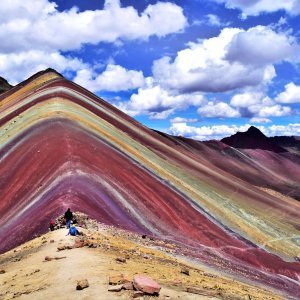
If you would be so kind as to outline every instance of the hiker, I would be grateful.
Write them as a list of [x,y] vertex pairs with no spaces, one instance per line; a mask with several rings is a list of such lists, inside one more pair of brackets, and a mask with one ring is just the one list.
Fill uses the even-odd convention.
[[55,227],[55,221],[53,220],[51,220],[49,225],[49,229],[52,231],[54,231]]
[[69,207],[68,209],[65,213],[64,216],[66,221],[66,225],[69,230],[71,223],[71,222],[73,218],[73,215]]
[[70,235],[75,236],[79,234],[79,233],[76,227],[74,226],[70,227],[70,228],[67,235]]

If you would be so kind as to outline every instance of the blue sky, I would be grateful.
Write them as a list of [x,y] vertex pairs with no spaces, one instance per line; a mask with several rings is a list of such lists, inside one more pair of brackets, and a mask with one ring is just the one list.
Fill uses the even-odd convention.
[[234,0],[188,0],[182,1],[126,0],[77,0],[73,1],[57,0],[14,0],[1,4],[0,11],[0,76],[7,78],[12,84],[16,84],[38,71],[51,66],[70,79],[92,91],[149,127],[175,135],[181,135],[201,140],[218,139],[246,129],[252,125],[258,126],[266,135],[300,135],[300,0],[258,0],[254,1]]

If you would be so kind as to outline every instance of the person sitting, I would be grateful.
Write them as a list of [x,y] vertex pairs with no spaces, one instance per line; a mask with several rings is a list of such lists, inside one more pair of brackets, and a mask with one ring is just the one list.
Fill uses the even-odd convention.
[[79,233],[76,227],[75,226],[71,226],[69,230],[67,235],[70,235],[75,236],[79,234]]

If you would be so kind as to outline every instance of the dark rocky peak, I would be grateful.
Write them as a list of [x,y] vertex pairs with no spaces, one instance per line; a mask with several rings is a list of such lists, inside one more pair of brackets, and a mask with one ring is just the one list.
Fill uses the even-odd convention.
[[11,89],[13,86],[9,84],[7,80],[5,78],[1,77],[0,78],[0,94],[5,92]]
[[249,136],[264,138],[267,138],[259,129],[254,126],[252,126],[243,134],[247,134]]
[[235,148],[248,149],[259,149],[266,150],[278,153],[284,152],[288,152],[285,149],[279,146],[272,142],[272,140],[266,136],[257,128],[253,126],[252,126],[245,132],[238,132],[235,134],[229,137],[224,138],[220,141],[230,146]]

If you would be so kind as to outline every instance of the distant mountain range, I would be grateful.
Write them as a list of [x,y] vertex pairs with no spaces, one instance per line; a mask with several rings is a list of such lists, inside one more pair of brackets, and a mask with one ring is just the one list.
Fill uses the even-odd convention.
[[252,126],[245,132],[239,132],[229,137],[224,138],[220,141],[232,147],[243,149],[258,149],[272,151],[278,153],[288,152],[290,150],[296,150],[300,151],[300,138],[293,136],[283,136],[267,137],[257,128]]

